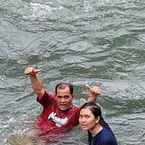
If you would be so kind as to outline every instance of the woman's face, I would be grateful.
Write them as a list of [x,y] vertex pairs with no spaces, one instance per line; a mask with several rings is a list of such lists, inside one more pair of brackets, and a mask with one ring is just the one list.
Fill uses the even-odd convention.
[[79,121],[80,125],[83,130],[93,130],[96,126],[96,122],[97,120],[91,111],[87,108],[83,108],[83,110],[82,108],[80,112]]

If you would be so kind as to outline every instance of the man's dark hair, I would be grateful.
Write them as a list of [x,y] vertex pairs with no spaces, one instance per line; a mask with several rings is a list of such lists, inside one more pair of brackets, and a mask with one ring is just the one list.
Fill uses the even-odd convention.
[[66,83],[62,82],[58,84],[57,84],[55,88],[55,92],[57,95],[57,90],[60,89],[65,89],[67,86],[69,88],[71,96],[72,94],[73,96],[73,85],[69,83]]

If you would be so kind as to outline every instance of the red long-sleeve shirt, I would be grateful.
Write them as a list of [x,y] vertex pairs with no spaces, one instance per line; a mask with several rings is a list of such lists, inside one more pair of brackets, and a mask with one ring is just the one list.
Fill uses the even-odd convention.
[[57,133],[66,132],[66,131],[71,129],[77,125],[78,125],[79,114],[80,110],[79,108],[73,105],[72,106],[72,107],[67,110],[63,111],[59,109],[56,103],[55,97],[57,96],[50,94],[46,92],[45,93],[42,97],[38,96],[37,99],[38,102],[43,106],[43,110],[39,116],[38,117],[35,124],[36,128],[38,128],[40,131],[40,135],[47,135],[53,133]]

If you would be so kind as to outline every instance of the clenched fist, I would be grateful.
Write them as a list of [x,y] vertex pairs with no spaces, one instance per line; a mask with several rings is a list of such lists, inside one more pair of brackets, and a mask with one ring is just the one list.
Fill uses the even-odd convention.
[[33,76],[37,74],[40,70],[37,69],[33,67],[30,66],[26,68],[24,72],[25,75]]

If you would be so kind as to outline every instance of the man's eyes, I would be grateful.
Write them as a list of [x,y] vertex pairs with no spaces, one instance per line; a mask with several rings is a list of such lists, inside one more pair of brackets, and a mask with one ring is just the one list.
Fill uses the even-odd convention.
[[62,98],[68,99],[70,97],[67,95],[63,96],[56,96],[61,99]]
[[70,97],[67,95],[63,97],[66,99],[68,99]]

